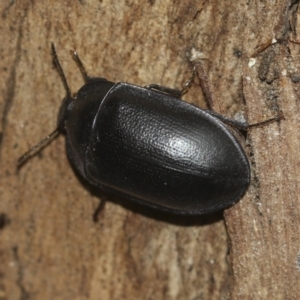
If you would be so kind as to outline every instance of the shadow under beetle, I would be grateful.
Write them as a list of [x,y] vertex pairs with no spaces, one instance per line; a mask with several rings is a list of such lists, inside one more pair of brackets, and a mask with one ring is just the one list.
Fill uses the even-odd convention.
[[[53,138],[60,133],[65,133],[67,154],[73,166],[86,181],[102,190],[111,192],[144,205],[173,213],[197,215],[212,212],[226,208],[239,200],[248,188],[250,181],[250,169],[248,160],[242,147],[225,123],[241,129],[247,129],[251,126],[260,126],[281,119],[282,113],[270,120],[250,125],[231,120],[210,110],[203,110],[179,99],[192,82],[193,76],[182,91],[154,85],[143,87],[121,82],[115,83],[99,77],[89,77],[77,53],[73,51],[73,56],[85,80],[85,84],[73,99],[55,49],[52,43],[51,48],[54,62],[65,87],[66,94],[59,111],[57,129],[38,144],[25,153],[18,161],[19,166],[43,147]],[[199,67],[203,71],[199,64],[194,69],[193,75]]]

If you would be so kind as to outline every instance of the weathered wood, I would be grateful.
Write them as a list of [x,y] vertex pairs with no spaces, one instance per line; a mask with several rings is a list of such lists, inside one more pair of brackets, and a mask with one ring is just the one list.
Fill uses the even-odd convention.
[[[300,299],[299,268],[296,263],[300,245],[299,225],[300,219],[297,203],[299,198],[298,169],[300,165],[298,152],[299,146],[299,45],[289,42],[276,43],[258,54],[256,64],[250,69],[248,65],[249,59],[259,45],[265,44],[273,38],[300,40],[296,34],[299,26],[297,20],[298,4],[291,5],[288,1],[267,2],[221,1],[105,1],[52,1],[4,1],[0,2],[1,60],[1,83],[0,113],[1,117],[0,172],[1,179],[0,194],[0,252],[1,258],[0,299]],[[181,87],[191,74],[190,60],[193,53],[205,58],[204,65],[209,74],[217,101],[214,106],[215,110],[231,117],[245,106],[249,122],[256,122],[276,114],[278,108],[284,112],[285,120],[267,127],[254,129],[249,132],[246,147],[251,159],[253,179],[249,190],[240,202],[225,212],[226,229],[221,214],[206,217],[186,218],[148,212],[139,207],[125,205],[122,199],[88,189],[73,173],[65,153],[63,137],[58,138],[39,155],[33,158],[17,173],[15,168],[17,158],[55,128],[57,112],[64,94],[63,87],[50,57],[50,44],[53,40],[71,88],[74,92],[84,83],[69,53],[70,48],[77,50],[91,75],[103,76],[113,81],[125,81],[141,85],[156,83],[171,87]],[[202,93],[196,81],[184,99],[197,105],[203,106]],[[92,217],[100,199],[108,200],[96,224]]]

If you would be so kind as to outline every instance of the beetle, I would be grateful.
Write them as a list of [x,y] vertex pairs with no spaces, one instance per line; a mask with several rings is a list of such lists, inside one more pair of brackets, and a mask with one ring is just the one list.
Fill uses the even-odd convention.
[[[73,98],[52,42],[51,47],[53,60],[63,82],[66,92],[58,116],[57,129],[39,144],[28,151],[19,160],[19,166],[53,137],[61,133],[65,133],[67,155],[75,170],[90,184],[105,191],[111,192],[138,203],[161,210],[174,213],[195,215],[208,213],[223,209],[237,202],[244,194],[250,183],[250,166],[245,152],[230,128],[226,124],[244,129],[250,126],[227,118],[210,110],[203,110],[180,99],[185,89],[180,91],[155,85],[144,87],[122,82],[116,83],[100,77],[89,77],[77,53],[73,51],[73,56],[86,82]],[[281,115],[272,119],[252,125],[254,126],[262,125],[281,119]],[[186,85],[186,89],[190,84],[191,80]]]

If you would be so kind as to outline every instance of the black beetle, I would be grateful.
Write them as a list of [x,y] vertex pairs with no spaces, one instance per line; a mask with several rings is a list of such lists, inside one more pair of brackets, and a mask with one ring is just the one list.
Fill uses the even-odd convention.
[[[19,161],[20,165],[39,148],[51,138],[59,133],[65,133],[67,154],[74,167],[90,184],[132,200],[158,209],[181,214],[203,214],[223,209],[237,202],[248,188],[250,181],[250,169],[248,160],[240,144],[230,130],[223,123],[245,128],[250,126],[225,118],[209,110],[203,110],[174,97],[183,94],[175,90],[154,85],[143,87],[121,82],[114,83],[102,78],[94,78],[88,76],[76,52],[72,53],[82,73],[86,83],[73,99],[52,43],[52,56],[65,86],[66,94],[59,112],[57,129],[43,141],[23,155]],[[261,125],[282,118],[280,116],[254,125]]]

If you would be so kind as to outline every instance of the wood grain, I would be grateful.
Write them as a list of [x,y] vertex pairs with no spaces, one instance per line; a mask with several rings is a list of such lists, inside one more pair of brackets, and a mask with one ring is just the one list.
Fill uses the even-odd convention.
[[[298,176],[299,162],[299,54],[300,46],[290,40],[298,41],[298,3],[286,1],[178,1],[113,1],[101,0],[62,1],[52,0],[45,1],[26,0],[22,1],[1,1],[0,86],[1,139],[0,144],[0,299],[279,299],[299,299],[300,240],[299,181]],[[34,157],[17,173],[16,161],[28,148],[38,142],[55,128],[58,109],[64,94],[63,86],[51,61],[50,44],[53,40],[72,91],[76,92],[84,83],[68,50],[77,50],[91,75],[143,85],[155,83],[171,87],[181,87],[190,76],[192,67],[190,60],[195,56],[200,56],[209,75],[216,99],[214,110],[231,117],[243,110],[247,119],[252,123],[276,115],[279,109],[283,111],[286,120],[265,127],[250,130],[245,144],[252,166],[252,181],[249,190],[240,202],[225,212],[225,224],[221,214],[187,218],[158,213],[128,204],[122,199],[90,189],[75,175],[66,156],[63,135],[54,141],[38,155]],[[184,99],[204,108],[202,93],[197,80]],[[249,59],[261,45],[274,39],[280,40],[257,55],[253,68],[248,67]],[[107,201],[96,224],[92,217],[101,199]]]

